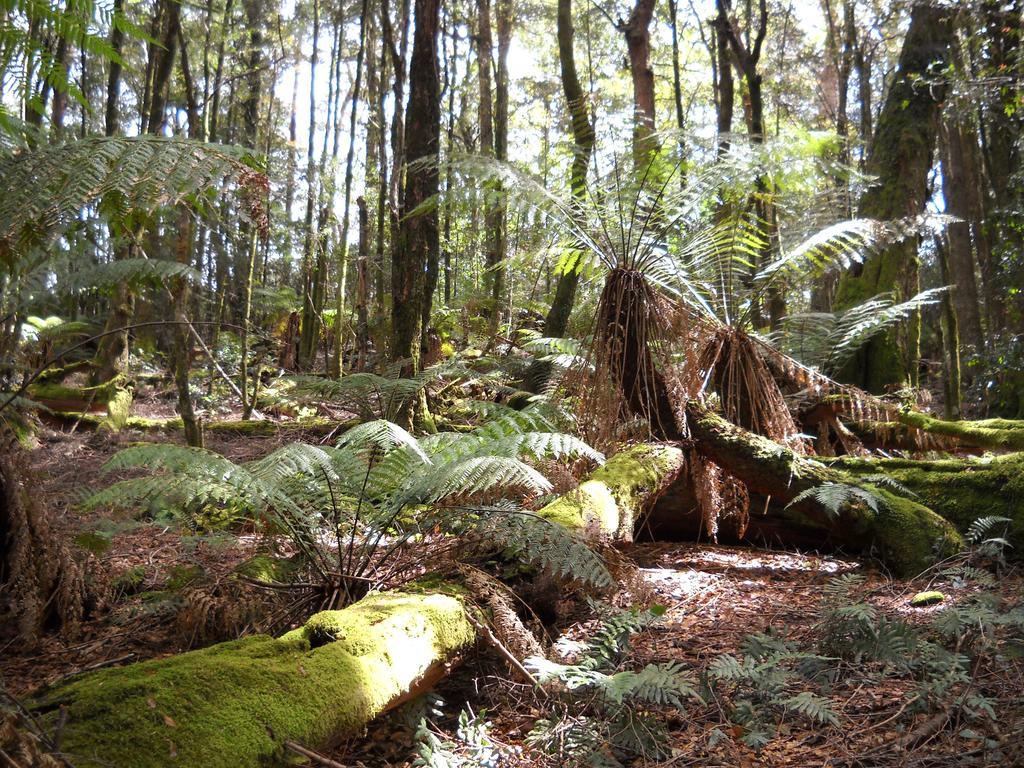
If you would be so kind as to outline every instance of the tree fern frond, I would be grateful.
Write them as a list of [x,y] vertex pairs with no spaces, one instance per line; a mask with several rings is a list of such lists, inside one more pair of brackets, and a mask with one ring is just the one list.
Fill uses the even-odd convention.
[[199,282],[199,273],[193,266],[174,261],[159,259],[139,258],[135,259],[122,259],[85,268],[73,274],[68,284],[70,288],[80,290],[105,290],[121,285],[134,287],[150,284],[160,285],[175,279],[184,279],[194,283]]
[[226,178],[246,181],[253,173],[242,153],[225,146],[151,136],[130,137],[90,137],[60,144],[45,144],[0,155],[0,178],[4,179],[5,194],[0,199],[0,253],[43,245],[49,237],[59,233],[75,221],[80,211],[87,206],[99,203],[123,213],[130,210],[152,211],[161,206],[177,204],[200,192],[220,186]]
[[404,503],[435,503],[448,498],[467,496],[486,492],[495,488],[522,488],[533,494],[544,494],[552,489],[551,483],[535,469],[515,458],[492,456],[477,456],[453,464],[435,464],[426,469],[421,478],[401,498]]
[[381,419],[360,424],[346,431],[339,439],[337,444],[338,448],[363,448],[372,447],[377,448],[386,453],[398,448],[403,448],[411,452],[425,464],[430,464],[431,460],[423,450],[416,438],[403,428],[395,423]]
[[797,495],[786,507],[790,507],[806,501],[812,500],[822,507],[833,516],[838,516],[844,506],[852,503],[861,502],[867,505],[873,512],[878,513],[880,506],[885,502],[877,494],[868,489],[853,485],[829,482],[806,490]]

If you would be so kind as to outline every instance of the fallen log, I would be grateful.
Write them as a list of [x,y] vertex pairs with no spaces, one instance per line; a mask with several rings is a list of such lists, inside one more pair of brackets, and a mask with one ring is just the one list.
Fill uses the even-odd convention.
[[929,460],[859,458],[847,457],[830,461],[831,466],[856,476],[885,474],[915,494],[919,501],[955,524],[961,531],[965,531],[977,519],[990,516],[1007,517],[1014,521],[1010,534],[1010,541],[1014,546],[1013,555],[1024,556],[1024,452],[997,457],[985,458]]
[[95,765],[141,768],[168,766],[240,767],[283,762],[287,741],[327,750],[341,738],[358,734],[370,720],[435,684],[445,673],[448,662],[473,643],[477,633],[467,617],[463,598],[454,590],[450,593],[405,591],[374,594],[345,609],[316,614],[301,627],[279,638],[253,636],[166,658],[86,674],[39,694],[30,706],[51,729],[65,711],[61,750],[79,767]]
[[[915,574],[963,547],[962,537],[951,522],[922,504],[902,497],[883,487],[866,482],[862,477],[799,454],[788,448],[735,426],[695,401],[687,405],[688,424],[698,449],[745,485],[751,493],[766,497],[762,515],[756,514],[753,503],[747,539],[770,531],[773,537],[781,534],[815,539],[822,545],[842,545],[864,551],[874,547],[894,574],[903,576]],[[879,501],[877,512],[865,503],[854,500],[841,506],[837,514],[812,496],[790,505],[801,493],[828,484],[853,486],[866,490]]]
[[1001,451],[1024,451],[1024,421],[1001,419],[992,419],[973,421],[944,421],[919,412],[909,411],[902,411],[896,417],[900,423],[931,434],[953,438],[960,443],[973,447]]
[[576,488],[538,511],[538,515],[594,540],[607,540],[632,541],[635,527],[642,515],[672,483],[683,467],[684,455],[680,448],[667,444],[638,444],[614,455]]

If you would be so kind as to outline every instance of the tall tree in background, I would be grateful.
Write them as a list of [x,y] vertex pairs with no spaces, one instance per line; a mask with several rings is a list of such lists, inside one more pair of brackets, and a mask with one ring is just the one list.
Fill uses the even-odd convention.
[[[411,59],[409,100],[406,112],[405,185],[398,240],[392,254],[392,320],[391,355],[393,361],[403,361],[403,375],[411,375],[418,370],[423,307],[432,303],[432,294],[426,291],[424,276],[428,260],[437,258],[439,247],[438,214],[435,206],[425,206],[426,210],[416,210],[439,192],[439,171],[436,163],[440,144],[440,80],[437,56],[440,13],[440,0],[416,0],[412,55]],[[411,423],[411,411],[403,415],[403,422]]]
[[[878,179],[861,197],[858,215],[881,220],[899,219],[923,213],[927,197],[927,184],[938,132],[943,90],[939,82],[928,83],[948,61],[953,40],[952,10],[924,3],[914,6],[895,75],[886,97],[868,153],[867,170]],[[834,304],[840,309],[848,308],[890,291],[901,301],[919,293],[918,239],[908,238],[873,254],[842,275]],[[895,385],[916,384],[920,344],[920,319],[917,315],[904,326],[875,336],[843,371],[843,379],[873,392],[882,392]]]
[[[573,142],[573,159],[570,169],[570,190],[574,205],[582,206],[586,198],[587,171],[595,141],[595,130],[586,95],[580,83],[575,60],[574,47],[575,32],[572,15],[572,0],[558,0],[557,21],[557,36],[562,88],[569,113]],[[579,281],[581,259],[576,255],[571,255],[568,264],[559,273],[554,299],[545,320],[544,332],[547,337],[562,337],[566,332]]]
[[640,173],[648,167],[657,149],[655,134],[655,85],[654,72],[650,63],[650,27],[656,0],[637,0],[628,20],[618,22],[619,31],[624,35],[627,46],[633,91],[634,120],[633,147],[634,168]]

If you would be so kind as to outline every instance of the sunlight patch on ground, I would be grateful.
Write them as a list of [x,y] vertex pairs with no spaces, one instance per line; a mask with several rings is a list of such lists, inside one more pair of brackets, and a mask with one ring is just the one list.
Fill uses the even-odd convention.
[[645,580],[654,588],[659,597],[670,597],[674,599],[693,598],[703,593],[723,579],[723,576],[694,570],[678,570],[670,568],[641,568],[640,571],[643,575]]
[[818,573],[839,573],[859,566],[858,562],[840,560],[835,558],[812,555],[805,555],[758,550],[718,547],[689,552],[684,557],[676,559],[674,565],[700,569],[706,567],[716,571],[744,570],[749,571],[768,571]]

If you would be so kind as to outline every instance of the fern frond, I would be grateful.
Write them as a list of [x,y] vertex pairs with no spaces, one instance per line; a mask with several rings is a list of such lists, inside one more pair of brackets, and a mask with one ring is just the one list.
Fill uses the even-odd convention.
[[965,539],[968,543],[973,545],[981,543],[986,539],[993,528],[1000,525],[1005,526],[1013,523],[1012,519],[1002,516],[984,516],[973,521],[970,525],[965,535]]
[[832,516],[838,516],[846,505],[858,502],[862,502],[877,514],[884,500],[871,490],[850,484],[829,482],[805,490],[799,494],[788,504],[786,508],[808,501],[813,501],[823,508]]
[[198,271],[190,265],[168,260],[160,259],[136,258],[138,259],[122,259],[103,264],[95,265],[78,271],[72,275],[68,285],[73,290],[105,290],[122,285],[133,287],[153,284],[158,285],[168,283],[175,279],[183,279],[197,284],[200,277]]
[[813,721],[838,727],[840,723],[838,716],[833,709],[829,700],[807,691],[802,691],[796,695],[782,701],[783,708],[803,715]]
[[152,211],[161,206],[177,204],[196,194],[221,185],[224,179],[248,179],[253,173],[242,153],[225,146],[151,136],[130,137],[91,137],[59,144],[46,144],[0,156],[0,178],[4,179],[5,194],[0,199],[0,252],[42,246],[51,237],[65,230],[86,206],[102,203],[101,208],[116,208],[121,216],[128,210]]
[[360,424],[348,430],[342,435],[337,444],[338,448],[376,448],[385,453],[391,452],[397,448],[403,448],[411,452],[421,461],[426,464],[430,464],[431,460],[423,450],[416,438],[403,428],[395,423],[381,419]]

